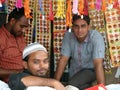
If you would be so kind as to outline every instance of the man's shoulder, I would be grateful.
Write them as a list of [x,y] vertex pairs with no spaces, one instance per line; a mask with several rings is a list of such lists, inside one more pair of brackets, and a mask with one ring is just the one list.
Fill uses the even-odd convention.
[[98,38],[102,36],[100,32],[96,30],[90,30],[90,37],[94,37],[93,38],[97,37]]

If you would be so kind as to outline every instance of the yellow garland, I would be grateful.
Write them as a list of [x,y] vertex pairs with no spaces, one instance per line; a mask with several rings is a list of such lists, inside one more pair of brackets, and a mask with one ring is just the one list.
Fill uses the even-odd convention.
[[65,4],[63,5],[61,4],[65,1],[63,0],[58,0],[57,3],[58,8],[57,6],[57,13],[56,11],[55,17],[63,19],[64,17],[65,19],[65,15],[64,8]]

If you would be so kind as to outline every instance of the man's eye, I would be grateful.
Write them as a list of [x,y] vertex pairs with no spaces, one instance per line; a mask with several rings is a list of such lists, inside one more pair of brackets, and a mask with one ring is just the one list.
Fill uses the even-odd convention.
[[44,63],[49,63],[49,60],[44,60]]
[[36,64],[40,63],[37,61],[32,62],[35,64]]
[[74,25],[73,24],[73,28],[78,29],[79,27],[80,26]]
[[86,27],[85,23],[84,25],[81,25],[82,28]]

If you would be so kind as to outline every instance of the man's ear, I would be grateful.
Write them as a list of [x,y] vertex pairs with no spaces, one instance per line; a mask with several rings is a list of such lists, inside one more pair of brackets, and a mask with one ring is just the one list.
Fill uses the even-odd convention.
[[10,20],[10,24],[13,25],[14,25],[14,24],[16,21],[17,20],[13,18]]
[[26,61],[23,61],[23,65],[26,70],[28,68],[27,63]]

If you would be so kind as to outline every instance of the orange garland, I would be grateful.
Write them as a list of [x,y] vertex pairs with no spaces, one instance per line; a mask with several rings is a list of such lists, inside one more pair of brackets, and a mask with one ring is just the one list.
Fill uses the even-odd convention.
[[66,26],[67,26],[71,27],[72,25],[72,15],[71,4],[71,0],[67,0],[67,3],[68,7],[67,5],[66,16]]
[[107,0],[102,0],[102,11],[104,11],[105,13],[106,9],[106,2],[105,1]]
[[78,8],[79,14],[83,14],[84,12],[83,13],[84,7],[84,0],[79,0],[79,10]]
[[29,7],[29,0],[25,0],[24,5],[25,10],[25,14],[26,18],[32,18],[32,16],[30,16],[31,11]]
[[90,9],[95,9],[94,0],[89,1],[91,2]]

